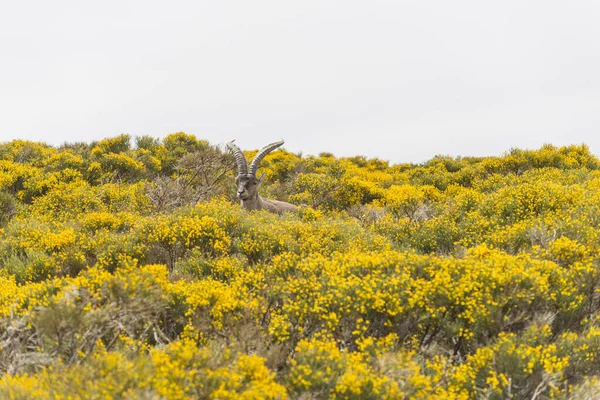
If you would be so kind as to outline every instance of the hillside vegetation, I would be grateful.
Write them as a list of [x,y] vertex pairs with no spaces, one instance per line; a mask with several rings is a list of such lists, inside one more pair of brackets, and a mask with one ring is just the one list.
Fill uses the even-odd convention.
[[501,157],[469,158],[436,157],[421,165],[393,164],[363,157],[303,156],[278,150],[260,164],[267,177],[260,194],[300,205],[300,212],[282,215],[243,211],[235,200],[234,158],[218,147],[179,132],[161,140],[123,135],[93,143],[66,144],[58,148],[22,140],[0,144],[0,399],[116,398],[143,399],[213,398],[218,399],[398,399],[587,399],[600,397],[600,162],[585,145],[558,148],[548,145],[534,151],[511,150]]

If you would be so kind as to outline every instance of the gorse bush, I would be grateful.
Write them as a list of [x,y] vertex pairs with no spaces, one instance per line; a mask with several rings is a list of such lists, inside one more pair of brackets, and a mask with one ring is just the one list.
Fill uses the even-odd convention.
[[0,145],[0,398],[31,399],[77,398],[354,399],[531,399],[590,399],[600,394],[600,162],[585,146],[554,147],[547,145],[538,150],[511,150],[501,157],[457,158],[438,156],[424,164],[393,164],[363,157],[303,156],[279,150],[268,155],[260,167],[268,178],[261,190],[271,197],[297,203],[299,211],[282,215],[244,211],[235,202],[234,159],[220,148],[183,132],[161,139],[123,135],[93,143],[68,144],[58,147],[18,140]]
[[17,203],[15,199],[9,194],[4,192],[0,192],[0,227],[5,226],[16,213]]

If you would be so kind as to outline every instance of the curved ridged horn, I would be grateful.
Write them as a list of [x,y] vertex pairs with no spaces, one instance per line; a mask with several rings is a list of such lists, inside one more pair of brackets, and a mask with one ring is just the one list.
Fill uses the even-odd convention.
[[272,143],[262,148],[259,152],[254,158],[250,165],[249,174],[256,177],[256,172],[260,163],[265,156],[272,151],[284,144],[284,140]]
[[238,169],[238,175],[247,175],[248,172],[247,167],[247,162],[243,153],[239,148],[238,146],[233,143],[233,141],[227,143],[227,148],[231,150],[233,152]]

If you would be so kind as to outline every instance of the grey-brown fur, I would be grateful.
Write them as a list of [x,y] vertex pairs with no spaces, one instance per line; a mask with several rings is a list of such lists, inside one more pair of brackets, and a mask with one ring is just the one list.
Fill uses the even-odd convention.
[[232,141],[226,145],[233,152],[238,170],[238,174],[236,178],[236,183],[238,187],[237,194],[241,201],[242,208],[249,210],[266,210],[280,214],[287,212],[296,210],[296,206],[286,202],[263,198],[258,194],[258,190],[265,177],[264,173],[260,178],[255,177],[260,161],[269,153],[284,144],[284,141],[272,143],[264,147],[257,154],[251,163],[249,168],[243,153]]

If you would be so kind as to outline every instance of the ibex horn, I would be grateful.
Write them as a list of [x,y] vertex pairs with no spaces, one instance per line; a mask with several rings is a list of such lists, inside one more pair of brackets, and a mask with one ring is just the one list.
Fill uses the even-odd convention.
[[254,158],[250,166],[249,175],[256,176],[256,172],[260,163],[265,156],[272,151],[284,144],[284,141],[280,141],[269,144],[262,148]]
[[227,148],[231,150],[233,152],[238,169],[238,175],[247,175],[248,172],[247,167],[247,162],[243,153],[239,148],[238,146],[233,143],[233,139],[231,142],[227,143]]

